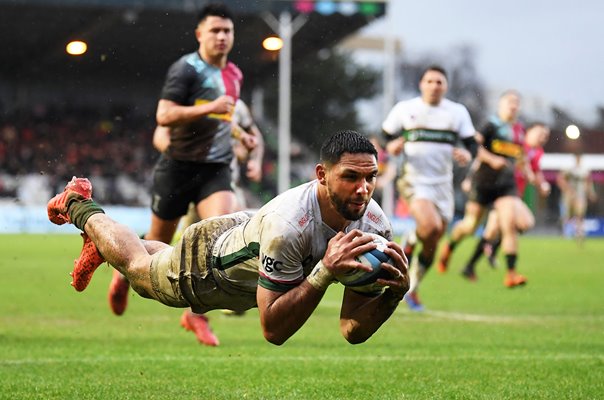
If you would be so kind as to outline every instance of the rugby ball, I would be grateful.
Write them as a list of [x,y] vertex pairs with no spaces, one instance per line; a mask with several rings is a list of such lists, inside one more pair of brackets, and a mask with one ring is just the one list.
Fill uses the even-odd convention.
[[384,251],[387,246],[388,240],[381,236],[373,233],[364,233],[373,237],[373,242],[377,244],[377,248],[371,250],[356,257],[356,261],[372,267],[372,271],[366,271],[358,269],[352,269],[348,272],[340,274],[335,278],[342,284],[349,287],[360,287],[373,284],[378,279],[389,279],[393,277],[389,272],[381,268],[381,263],[384,262],[394,265],[394,263]]

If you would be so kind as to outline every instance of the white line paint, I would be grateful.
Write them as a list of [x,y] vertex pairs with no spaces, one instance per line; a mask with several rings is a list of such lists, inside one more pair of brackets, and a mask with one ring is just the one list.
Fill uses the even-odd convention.
[[445,355],[376,355],[353,356],[343,355],[331,355],[287,356],[281,357],[277,355],[265,356],[257,356],[252,354],[244,356],[220,356],[212,355],[207,357],[193,356],[154,356],[134,357],[106,356],[78,358],[43,358],[37,359],[33,358],[10,360],[0,360],[0,366],[25,365],[73,364],[139,363],[144,362],[199,362],[202,358],[204,362],[225,363],[230,363],[238,360],[251,359],[255,362],[272,363],[279,361],[306,362],[310,361],[331,362],[335,363],[360,361],[375,362],[373,361],[414,362],[448,361],[461,360],[490,361],[494,360],[519,361],[575,361],[579,360],[592,361],[604,361],[604,355],[589,353],[532,353],[530,354],[505,354],[489,355],[473,354]]

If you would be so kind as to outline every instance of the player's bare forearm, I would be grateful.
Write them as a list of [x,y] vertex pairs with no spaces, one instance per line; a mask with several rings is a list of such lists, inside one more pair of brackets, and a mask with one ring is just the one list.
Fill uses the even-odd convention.
[[300,285],[284,293],[272,291],[259,286],[257,290],[257,300],[263,334],[267,341],[277,345],[281,345],[294,334],[305,323],[316,308],[323,296],[325,292],[316,289],[305,279]]
[[228,107],[221,105],[218,109],[214,102],[188,106],[182,105],[169,100],[161,99],[158,104],[156,116],[157,123],[160,125],[173,126],[191,122],[211,113],[225,113]]
[[507,163],[506,159],[503,157],[495,154],[487,150],[483,147],[480,147],[477,154],[477,158],[482,162],[488,165],[493,169],[498,170],[504,167]]
[[255,160],[261,164],[264,156],[264,140],[262,134],[256,125],[252,125],[249,131],[256,136],[257,140],[257,144],[255,148],[250,152],[250,158]]
[[389,319],[398,306],[404,295],[404,292],[396,292],[388,287],[382,294],[376,297],[368,297],[346,288],[340,319],[340,329],[342,334],[350,344],[355,344],[363,343],[373,335],[380,327],[383,323]]

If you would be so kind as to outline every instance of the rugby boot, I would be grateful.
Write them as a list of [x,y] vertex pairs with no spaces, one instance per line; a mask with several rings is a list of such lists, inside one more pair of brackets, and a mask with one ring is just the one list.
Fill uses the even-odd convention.
[[112,280],[110,284],[108,295],[109,304],[111,309],[114,314],[119,316],[122,315],[127,307],[128,300],[129,282],[118,270],[114,270]]
[[404,299],[408,306],[410,310],[416,312],[420,312],[424,310],[424,306],[421,303],[418,296],[417,292],[407,292],[404,297]]
[[477,276],[475,272],[472,269],[466,268],[460,274],[466,279],[471,282],[473,282],[477,281]]
[[88,285],[91,280],[92,276],[95,271],[105,260],[99,252],[95,245],[84,231],[81,235],[83,239],[83,246],[79,258],[74,261],[74,269],[70,274],[73,279],[71,285],[78,291],[83,291]]
[[437,266],[438,273],[445,274],[448,268],[448,264],[451,256],[451,252],[450,247],[448,243],[446,243],[443,248]]
[[208,319],[205,315],[192,313],[190,310],[185,310],[181,318],[181,324],[186,330],[194,332],[199,342],[208,346],[219,346],[219,341],[210,328]]
[[504,281],[504,285],[509,288],[512,288],[525,285],[527,283],[527,279],[523,276],[512,271],[511,271],[507,273]]
[[90,200],[92,193],[92,186],[90,182],[87,178],[77,178],[74,176],[71,181],[67,183],[62,193],[58,194],[49,201],[47,205],[47,211],[49,220],[53,223],[59,225],[67,223],[72,223],[68,214],[68,209],[71,202],[78,201]]

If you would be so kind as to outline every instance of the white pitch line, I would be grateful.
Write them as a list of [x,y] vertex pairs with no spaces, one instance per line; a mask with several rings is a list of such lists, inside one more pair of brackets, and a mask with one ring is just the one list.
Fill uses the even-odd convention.
[[[407,311],[405,305],[401,304],[397,312],[398,315],[404,314],[406,316],[416,316],[426,321],[439,319],[469,322],[494,323],[537,323],[561,321],[604,321],[604,315],[563,315],[565,314],[556,315],[490,315],[466,313],[453,311],[427,310],[420,312],[415,312]],[[320,303],[319,307],[334,309],[340,309],[341,303],[334,301],[328,300]]]
[[594,354],[576,353],[543,354],[534,353],[528,354],[482,355],[478,354],[442,355],[435,356],[429,355],[371,355],[359,356],[331,355],[287,356],[281,357],[273,355],[269,356],[258,356],[254,355],[242,356],[217,356],[213,355],[205,357],[201,356],[167,356],[123,357],[113,356],[109,357],[63,358],[43,358],[37,359],[33,358],[10,360],[0,360],[0,366],[30,365],[67,364],[86,364],[159,362],[197,362],[201,360],[205,362],[223,363],[236,362],[247,359],[252,359],[256,362],[271,363],[277,361],[308,362],[353,362],[357,361],[376,362],[427,362],[464,360],[487,361],[497,360],[518,361],[528,361],[532,362],[539,361],[604,361],[604,355]]

